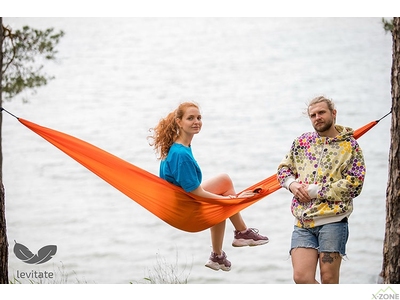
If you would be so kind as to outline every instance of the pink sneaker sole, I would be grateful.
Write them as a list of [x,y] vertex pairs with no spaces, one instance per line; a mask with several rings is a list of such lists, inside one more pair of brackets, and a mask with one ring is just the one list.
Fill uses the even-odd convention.
[[250,246],[250,247],[262,245],[266,244],[270,241],[268,240],[259,240],[255,241],[251,239],[234,239],[233,243],[232,241],[232,246],[235,247],[241,247]]
[[227,267],[223,264],[219,264],[218,262],[214,262],[210,260],[204,265],[207,267],[216,271],[220,270],[220,269],[224,271],[230,271],[231,269],[231,267]]

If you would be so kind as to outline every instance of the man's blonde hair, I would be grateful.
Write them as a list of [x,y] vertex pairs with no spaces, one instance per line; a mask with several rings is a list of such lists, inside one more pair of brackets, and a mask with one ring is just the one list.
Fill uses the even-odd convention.
[[336,109],[335,106],[334,102],[330,99],[327,98],[323,96],[319,96],[313,99],[308,103],[307,110],[307,115],[309,115],[309,110],[310,106],[314,105],[318,103],[324,102],[327,104],[328,108],[331,112],[335,110]]

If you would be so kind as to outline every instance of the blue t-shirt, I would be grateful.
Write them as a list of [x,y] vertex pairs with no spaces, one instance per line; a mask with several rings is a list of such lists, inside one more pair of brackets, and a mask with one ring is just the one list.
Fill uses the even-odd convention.
[[181,144],[174,143],[171,147],[166,158],[161,161],[159,173],[160,173],[160,177],[164,179],[173,184],[183,188],[186,192],[190,192],[196,189],[201,184],[202,176],[201,170],[193,156],[192,152],[191,147],[187,147]]

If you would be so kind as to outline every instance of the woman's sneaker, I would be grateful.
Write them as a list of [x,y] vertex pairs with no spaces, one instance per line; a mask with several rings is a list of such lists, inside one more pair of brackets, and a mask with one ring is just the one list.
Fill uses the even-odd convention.
[[205,266],[217,271],[220,269],[224,271],[230,271],[231,267],[231,263],[228,259],[227,261],[227,257],[224,251],[222,251],[222,255],[220,256],[219,256],[214,252],[212,252],[209,259],[205,265]]
[[256,246],[265,244],[269,242],[269,241],[268,237],[258,234],[258,230],[254,228],[249,228],[246,232],[242,233],[239,231],[235,230],[234,233],[234,239],[232,243],[232,246],[236,247],[251,246]]

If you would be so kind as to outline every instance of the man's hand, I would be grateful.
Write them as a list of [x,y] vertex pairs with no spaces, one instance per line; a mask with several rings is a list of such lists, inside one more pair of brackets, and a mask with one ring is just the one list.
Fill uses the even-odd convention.
[[290,184],[289,189],[297,200],[302,203],[310,202],[311,200],[311,198],[308,193],[308,184],[301,184],[295,181]]

